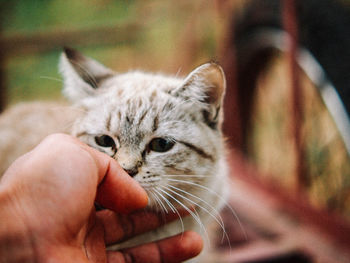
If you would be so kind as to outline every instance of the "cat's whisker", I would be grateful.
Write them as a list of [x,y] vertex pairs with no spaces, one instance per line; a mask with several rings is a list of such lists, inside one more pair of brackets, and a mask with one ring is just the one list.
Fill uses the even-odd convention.
[[164,200],[172,210],[174,214],[175,212],[178,216],[179,220],[181,224],[181,233],[184,233],[185,230],[184,225],[182,218],[182,217],[176,207],[167,200],[164,196],[160,194],[164,199]]
[[174,207],[164,196],[155,189],[155,191],[157,191],[157,192],[165,202],[173,213],[175,213],[175,211]]
[[[154,192],[153,189],[148,189],[149,192],[154,199],[156,204],[156,207],[157,211],[158,211],[160,211],[163,221],[165,221],[165,208],[166,210],[165,206],[158,196],[157,193]],[[158,210],[158,206],[159,208],[159,210]]]
[[154,201],[155,205],[153,206],[155,206],[155,210],[158,211],[162,211],[162,207],[159,205],[159,201],[157,200],[158,198],[154,192],[150,190],[148,190],[147,193],[149,197],[149,201],[150,200]]
[[162,206],[164,212],[168,214],[168,210],[161,199],[160,199],[161,197],[164,201],[165,200],[164,196],[155,189],[152,190],[155,192],[156,196],[158,196],[157,200],[158,200],[160,205]]
[[173,205],[160,193],[155,189],[152,189],[157,192],[160,197],[166,202],[171,209],[172,209],[173,213],[176,213],[178,216],[181,226],[181,233],[183,234],[185,230],[183,221],[182,217],[179,212],[174,205]]
[[210,241],[208,233],[201,220],[195,208],[194,209],[195,213],[184,204],[175,197],[166,191],[160,188],[158,188],[158,189],[170,198],[174,200],[176,202],[187,211],[198,224],[201,230],[202,229],[204,231],[205,237],[208,242],[209,245],[210,243]]
[[[162,187],[167,190],[172,193],[173,193],[200,208],[207,212],[223,229],[224,227],[223,222],[217,219],[218,218],[214,215],[207,209],[199,204],[199,203],[192,200],[188,198],[184,195],[177,192],[169,188],[172,188],[182,192],[189,195],[195,198],[200,200],[198,201],[205,203],[210,206],[210,204],[209,204],[202,199],[193,195],[186,191],[180,189],[174,186],[168,184],[169,187],[165,186]],[[213,209],[216,211],[215,208],[211,207]]]
[[156,210],[159,211],[164,212],[163,209],[164,211],[163,205],[162,207],[161,202],[159,198],[155,192],[151,189],[147,189],[147,192],[151,195],[151,199],[153,199],[155,203],[156,207]]
[[[182,218],[182,217],[176,207],[172,204],[167,199],[164,195],[157,190],[157,187],[144,187],[145,189],[146,190],[153,194],[152,196],[155,198],[156,202],[160,204],[162,206],[162,210],[166,211],[167,215],[168,213],[168,211],[166,207],[163,202],[164,201],[172,211],[172,212],[177,214],[180,222],[181,224],[181,230],[182,234],[185,230],[184,225]],[[161,200],[160,199],[160,198],[164,200],[163,201]]]
[[196,221],[200,226],[201,228],[203,225],[199,217],[197,217],[195,213],[185,205],[176,198],[170,194],[166,191],[165,191],[159,187],[158,188],[159,190],[172,199],[176,202],[188,212]]
[[[229,244],[231,244],[230,243],[225,227],[224,222],[220,214],[215,207],[214,207],[202,198],[199,197],[189,192],[179,188],[172,185],[168,184],[169,187],[181,192],[198,200],[208,206],[215,214],[216,215],[214,215],[205,208],[203,207],[202,209],[208,213],[220,226],[223,232],[222,240],[222,242],[224,238],[226,238]],[[201,207],[198,203],[196,204],[200,207]]]
[[[172,193],[173,193],[191,203],[197,207],[201,208],[204,211],[209,214],[209,216],[213,218],[218,224],[221,228],[223,234],[222,239],[222,243],[225,237],[231,249],[230,241],[227,232],[226,232],[224,223],[221,217],[215,208],[201,198],[200,198],[174,186],[168,185],[170,187],[164,187],[164,188]],[[209,206],[210,209],[215,212],[216,215],[215,215],[205,207],[203,206],[199,203],[192,200],[184,195],[177,192],[169,188],[173,188],[184,193],[189,195],[194,198],[198,199],[200,202],[204,203]]]
[[63,80],[58,78],[47,76],[38,76],[40,77],[38,78],[51,80],[63,83]]
[[242,232],[244,235],[246,240],[248,240],[248,236],[246,231],[243,226],[242,223],[237,214],[234,210],[223,197],[211,189],[200,184],[183,180],[175,179],[168,178],[169,181],[173,181],[175,182],[182,183],[195,186],[205,190],[219,198],[230,211],[236,220],[240,227]]

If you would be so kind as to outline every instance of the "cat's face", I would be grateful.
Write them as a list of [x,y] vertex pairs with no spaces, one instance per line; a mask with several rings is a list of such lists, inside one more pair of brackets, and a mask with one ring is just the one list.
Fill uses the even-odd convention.
[[203,190],[195,184],[208,186],[215,178],[222,156],[223,148],[222,137],[220,129],[222,116],[220,108],[225,87],[225,82],[222,70],[217,64],[208,63],[198,68],[185,79],[135,72],[116,74],[94,61],[83,56],[73,50],[66,50],[62,57],[61,68],[65,81],[65,92],[69,98],[77,102],[84,112],[76,122],[73,133],[84,142],[116,159],[125,170],[146,189],[150,198],[150,206],[159,209],[181,207],[180,202],[187,206],[192,204],[186,199],[192,195],[203,199]]

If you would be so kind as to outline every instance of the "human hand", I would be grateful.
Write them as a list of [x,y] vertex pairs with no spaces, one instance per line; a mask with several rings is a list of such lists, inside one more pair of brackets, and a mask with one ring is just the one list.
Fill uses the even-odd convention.
[[[5,173],[0,183],[0,262],[44,262],[48,261],[53,262],[180,262],[197,255],[202,247],[202,240],[195,232],[186,232],[182,235],[133,248],[120,251],[106,251],[106,245],[112,244],[157,227],[163,223],[156,213],[148,212],[137,212],[127,215],[122,215],[146,206],[148,201],[146,192],[113,159],[87,146],[76,139],[67,135],[57,134],[48,137],[32,151],[16,160]],[[96,212],[94,208],[94,200],[110,210]]]

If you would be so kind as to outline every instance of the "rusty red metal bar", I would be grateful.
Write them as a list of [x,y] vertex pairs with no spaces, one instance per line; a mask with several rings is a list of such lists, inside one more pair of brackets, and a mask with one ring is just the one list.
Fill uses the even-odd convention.
[[[347,221],[336,213],[332,213],[326,210],[315,208],[306,199],[304,194],[296,195],[292,195],[282,190],[279,186],[268,180],[260,181],[261,175],[255,167],[248,164],[243,156],[236,152],[232,152],[228,158],[231,168],[231,173],[235,175],[234,177],[233,184],[240,180],[245,183],[249,192],[257,194],[262,194],[263,197],[259,197],[253,201],[262,204],[272,203],[273,205],[271,209],[278,214],[282,215],[282,211],[288,213],[294,222],[295,226],[299,225],[309,226],[321,235],[323,235],[329,240],[331,240],[335,247],[338,247],[345,251],[350,259],[350,225]],[[254,216],[256,212],[255,209],[247,212]],[[276,229],[275,225],[271,223],[270,228],[272,231]],[[293,231],[293,227],[289,230]]]
[[288,55],[287,53],[288,58],[290,82],[290,105],[291,111],[290,127],[291,135],[295,148],[295,165],[296,187],[297,192],[303,192],[309,183],[308,177],[307,177],[305,160],[304,147],[302,140],[301,128],[302,124],[303,106],[304,101],[303,99],[302,88],[300,84],[297,61],[298,49],[298,29],[296,9],[296,0],[283,0],[283,8],[282,12],[283,18],[283,24],[290,37]]

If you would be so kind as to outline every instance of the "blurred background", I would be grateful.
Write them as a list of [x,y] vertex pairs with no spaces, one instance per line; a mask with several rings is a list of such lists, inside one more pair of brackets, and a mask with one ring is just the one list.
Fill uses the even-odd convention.
[[[241,218],[246,234],[242,233],[235,219],[226,215],[231,246],[237,254],[214,253],[208,262],[350,262],[350,184],[349,137],[350,39],[349,0],[300,1],[286,0],[211,0],[146,1],[78,0],[63,1],[59,0],[1,0],[0,40],[0,105],[2,109],[21,101],[61,99],[62,80],[58,72],[58,60],[63,46],[73,47],[119,72],[136,69],[184,76],[197,66],[210,60],[217,60],[225,68],[228,84],[225,108],[226,118],[224,128],[231,151],[229,156],[233,180],[231,204]],[[219,249],[228,249],[227,244],[218,244]],[[317,246],[311,246],[309,242],[316,242]]]
[[[224,24],[228,22],[216,1],[178,1],[174,3],[170,1],[149,1],[73,0],[68,3],[60,0],[34,0],[32,1],[2,1],[2,35],[5,40],[7,62],[5,68],[7,91],[6,99],[9,104],[23,100],[56,98],[60,93],[61,83],[51,79],[60,78],[57,68],[58,58],[63,46],[71,46],[115,69],[122,72],[136,68],[148,71],[161,71],[166,73],[186,75],[193,67],[218,57]],[[233,3],[227,3],[230,8]]]

